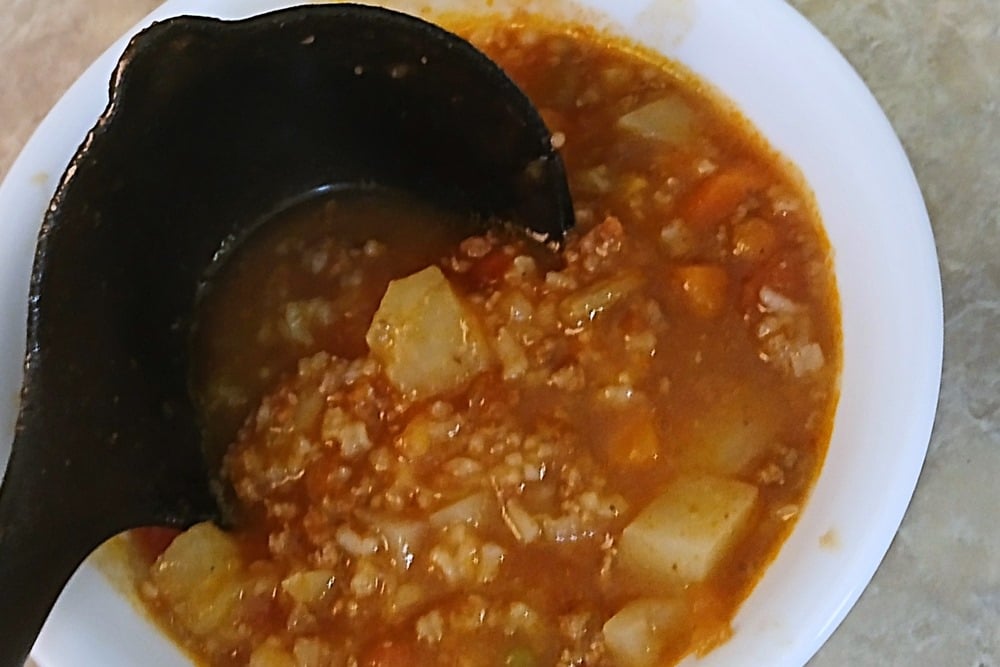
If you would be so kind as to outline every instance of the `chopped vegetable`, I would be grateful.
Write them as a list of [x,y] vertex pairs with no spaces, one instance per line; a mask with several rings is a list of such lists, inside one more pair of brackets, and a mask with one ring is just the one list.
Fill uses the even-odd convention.
[[309,570],[293,573],[283,580],[281,584],[282,589],[297,602],[307,604],[318,601],[332,586],[334,579],[334,573],[326,568],[316,570]]
[[725,476],[731,476],[747,472],[751,465],[765,453],[775,438],[773,423],[775,410],[756,396],[730,395],[725,396],[720,403],[693,422],[680,427],[680,437],[685,439],[687,446],[679,448],[679,464],[683,469]]
[[733,215],[738,207],[746,202],[753,193],[765,186],[767,182],[765,175],[750,167],[730,167],[714,173],[698,183],[682,201],[677,214],[688,223],[701,228],[710,228]]
[[611,463],[619,467],[631,468],[648,465],[658,458],[660,450],[660,444],[653,410],[647,405],[633,403],[616,411],[615,415],[605,423],[609,426],[608,452]]
[[771,256],[777,248],[778,242],[777,232],[773,224],[758,217],[751,217],[734,225],[732,239],[732,252],[735,256],[754,261],[764,260]]
[[712,318],[721,314],[727,305],[729,280],[726,270],[719,266],[703,264],[695,264],[675,268],[671,270],[671,276],[686,305],[691,312],[702,318]]
[[160,597],[164,599],[187,630],[195,635],[208,636],[218,629],[231,624],[230,615],[241,594],[241,577],[243,566],[236,543],[227,535],[210,523],[206,522],[195,526],[177,536],[152,567],[151,579]]
[[618,127],[637,134],[645,138],[677,144],[681,144],[690,141],[695,130],[695,116],[690,106],[677,96],[668,96],[654,101],[627,113],[618,120]]
[[385,542],[385,546],[392,557],[396,568],[400,570],[407,570],[412,564],[415,552],[421,547],[427,531],[427,525],[424,521],[411,520],[389,516],[373,516],[370,521],[371,525],[381,536]]
[[434,266],[390,283],[365,337],[374,356],[380,360],[391,383],[402,392],[420,398],[443,393],[457,388],[490,365],[492,354],[475,315],[455,293],[440,269]]
[[603,631],[606,646],[618,667],[653,667],[663,664],[671,644],[683,647],[691,631],[687,607],[682,600],[669,598],[642,598],[629,603],[604,624]]
[[579,327],[592,320],[605,310],[636,289],[642,284],[642,280],[636,274],[627,274],[598,282],[586,290],[575,293],[563,300],[560,305],[560,318],[567,327]]
[[669,485],[665,492],[644,509],[624,530],[619,545],[619,555],[625,567],[661,581],[697,582],[703,580],[730,551],[744,530],[755,506],[758,491],[755,486],[736,480],[710,476],[680,478]]
[[485,492],[477,492],[447,505],[431,514],[429,520],[432,526],[442,528],[452,524],[464,523],[472,525],[479,525],[482,521],[487,510],[489,499]]

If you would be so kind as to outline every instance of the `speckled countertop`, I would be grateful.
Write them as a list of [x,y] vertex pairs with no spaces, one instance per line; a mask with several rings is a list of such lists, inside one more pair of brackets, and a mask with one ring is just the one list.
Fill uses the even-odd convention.
[[[794,5],[834,42],[865,79],[887,113],[908,152],[924,194],[936,236],[943,278],[946,324],[944,375],[939,411],[928,457],[914,498],[895,542],[860,602],[813,661],[810,667],[839,667],[848,665],[1000,667],[1000,0],[790,0]],[[40,120],[87,65],[118,37],[158,4],[161,0],[0,0],[0,178],[4,175]]]

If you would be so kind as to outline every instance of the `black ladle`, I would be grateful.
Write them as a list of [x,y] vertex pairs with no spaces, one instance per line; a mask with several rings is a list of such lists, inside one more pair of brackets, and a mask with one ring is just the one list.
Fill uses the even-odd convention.
[[155,24],[131,41],[112,80],[109,106],[70,163],[42,224],[31,281],[25,374],[15,438],[0,497],[0,667],[21,665],[60,590],[85,556],[111,535],[143,524],[184,527],[203,520],[221,520],[217,471],[206,466],[197,418],[188,389],[189,335],[197,290],[221,247],[245,234],[248,223],[309,191],[333,184],[375,185],[406,190],[434,204],[481,219],[508,219],[556,242],[574,221],[563,166],[550,144],[550,135],[529,100],[490,60],[458,37],[414,17],[361,5],[318,5],[293,8],[234,23],[186,16]]

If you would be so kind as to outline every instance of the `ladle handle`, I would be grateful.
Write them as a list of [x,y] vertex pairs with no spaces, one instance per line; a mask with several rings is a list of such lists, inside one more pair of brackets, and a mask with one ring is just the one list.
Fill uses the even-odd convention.
[[0,493],[0,667],[20,667],[24,664],[45,621],[60,592],[81,562],[106,536],[99,517],[87,517],[88,499],[75,497],[55,482],[61,475],[44,467],[30,467],[32,456],[23,456],[27,443],[16,441]]

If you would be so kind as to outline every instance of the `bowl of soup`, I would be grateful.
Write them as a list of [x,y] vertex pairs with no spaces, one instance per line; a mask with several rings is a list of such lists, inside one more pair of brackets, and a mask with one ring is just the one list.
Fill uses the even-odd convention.
[[[926,213],[905,156],[879,109],[849,66],[797,15],[781,2],[489,6],[479,14],[444,2],[417,10],[466,38],[497,62],[537,105],[567,166],[577,225],[558,249],[500,225],[469,234],[417,201],[377,190],[320,190],[280,211],[229,259],[201,300],[191,387],[212,437],[224,445],[222,470],[240,508],[233,531],[202,523],[185,530],[141,529],[117,539],[78,573],[60,600],[32,655],[45,667],[79,663],[179,665],[190,659],[210,665],[657,665],[691,661],[712,665],[804,665],[860,595],[890,542],[911,494],[926,448],[940,370],[940,292]],[[79,100],[104,94],[78,84],[52,114],[72,114]],[[211,13],[233,19],[276,7],[221,4]],[[190,12],[184,3],[166,3],[157,17]],[[43,151],[46,124],[25,151]]]

